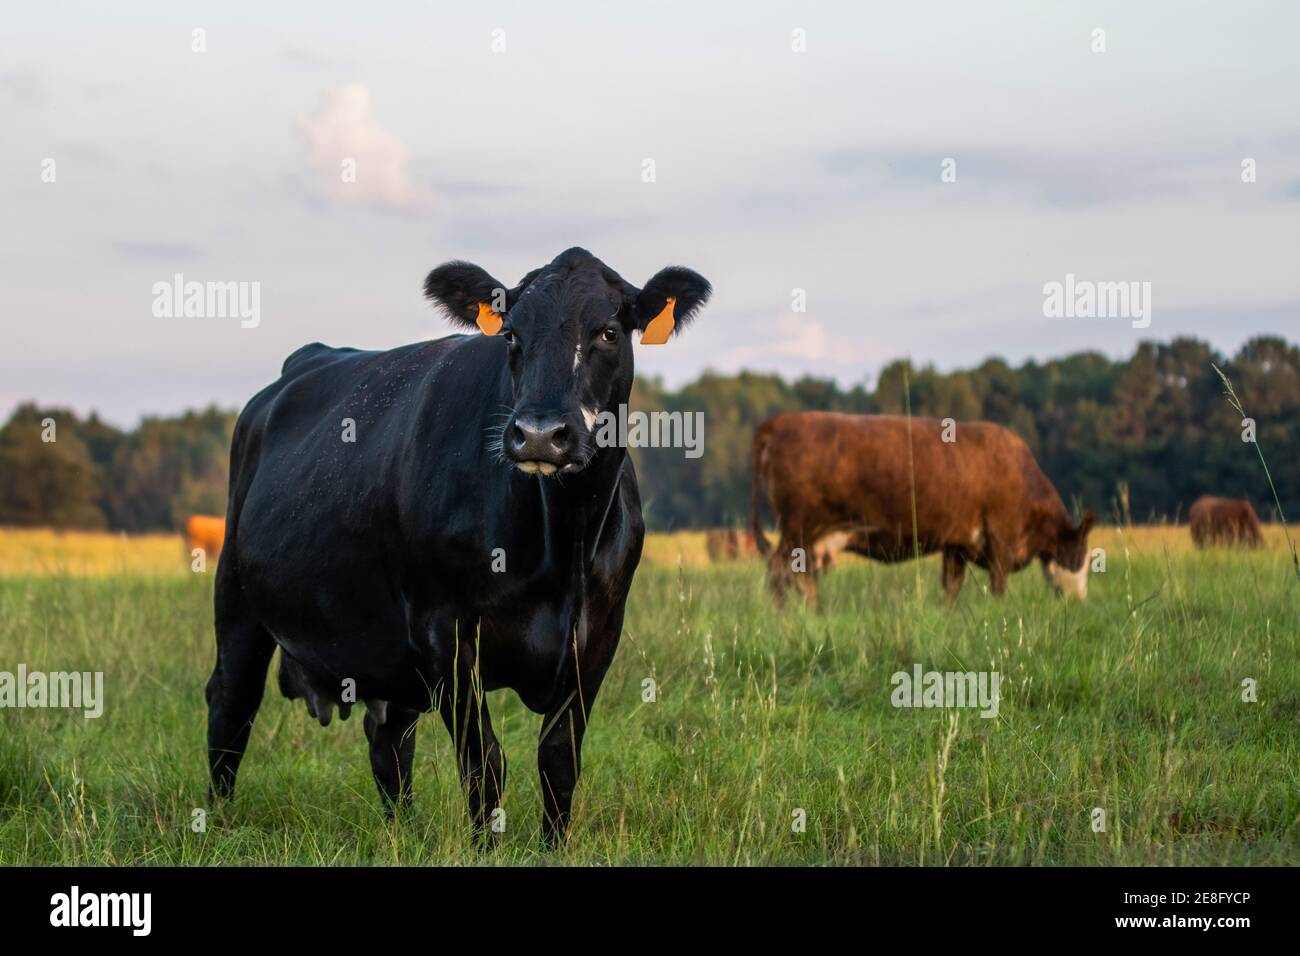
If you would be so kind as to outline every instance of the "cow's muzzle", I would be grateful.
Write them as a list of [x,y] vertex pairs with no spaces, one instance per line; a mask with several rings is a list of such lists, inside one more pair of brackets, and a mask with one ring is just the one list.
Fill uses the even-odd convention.
[[517,467],[526,472],[550,475],[560,472],[577,470],[580,466],[580,442],[574,428],[562,416],[538,416],[517,414],[506,428],[504,450]]
[[1070,599],[1087,600],[1089,566],[1086,560],[1077,571],[1071,571],[1051,559],[1042,563],[1045,578],[1058,595]]

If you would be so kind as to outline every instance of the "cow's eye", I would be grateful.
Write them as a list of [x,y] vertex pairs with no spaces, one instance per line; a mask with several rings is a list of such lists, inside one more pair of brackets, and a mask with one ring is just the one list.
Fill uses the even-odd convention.
[[602,333],[602,340],[607,343],[613,343],[617,341],[617,330],[613,327],[606,327]]

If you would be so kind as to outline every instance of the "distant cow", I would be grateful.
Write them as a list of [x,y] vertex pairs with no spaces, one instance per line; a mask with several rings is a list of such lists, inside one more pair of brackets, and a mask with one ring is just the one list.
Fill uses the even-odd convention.
[[[955,426],[954,441],[943,441],[943,425],[936,419],[916,418],[908,418],[811,412],[779,414],[761,424],[754,438],[751,521],[760,551],[768,553],[769,545],[761,529],[760,504],[765,499],[780,528],[780,541],[769,561],[768,581],[779,600],[792,584],[814,599],[820,562],[806,560],[820,551],[848,550],[886,563],[905,560],[941,550],[943,587],[950,600],[958,596],[967,562],[988,570],[994,595],[1005,593],[1008,575],[1038,557],[1048,582],[1061,594],[1087,597],[1089,512],[1077,526],[1023,441],[1002,426],[982,421]],[[804,573],[797,573],[797,549],[803,549]]]
[[185,539],[187,556],[192,555],[194,549],[201,548],[205,553],[205,559],[215,562],[219,556],[223,546],[225,535],[225,519],[217,516],[195,515],[186,520]]
[[706,531],[706,548],[711,563],[740,560],[747,560],[758,556],[758,551],[751,531],[732,528],[710,529]]
[[544,841],[553,846],[566,832],[591,708],[619,642],[628,592],[643,549],[644,528],[636,475],[625,448],[598,437],[595,421],[628,402],[633,381],[633,340],[660,345],[707,301],[711,286],[692,270],[669,266],[638,289],[585,250],[575,247],[508,288],[476,265],[452,261],[430,272],[424,294],[468,333],[377,352],[310,344],[287,357],[280,378],[248,401],[235,426],[231,459],[228,542],[215,579],[217,662],[208,685],[208,746],[212,791],[231,795],[274,650],[281,648],[280,690],[305,701],[321,723],[363,701],[373,775],[386,807],[409,802],[417,717],[436,708],[452,736],[474,831],[481,836],[498,807],[507,767],[490,719],[485,691],[511,687],[529,709],[543,715],[538,751]]
[[1249,501],[1242,499],[1228,499],[1211,496],[1202,496],[1192,506],[1189,513],[1191,535],[1197,548],[1240,545],[1244,547],[1257,548],[1264,544],[1259,520]]

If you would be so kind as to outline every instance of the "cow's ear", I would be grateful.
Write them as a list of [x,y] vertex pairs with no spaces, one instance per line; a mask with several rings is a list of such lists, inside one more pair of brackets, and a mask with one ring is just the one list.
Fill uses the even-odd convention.
[[635,296],[632,308],[632,317],[635,328],[641,331],[641,345],[663,344],[671,333],[682,328],[707,301],[712,291],[709,282],[692,270],[678,266],[670,266],[655,274]]
[[463,261],[452,261],[439,266],[429,273],[424,284],[424,295],[432,302],[453,322],[467,328],[478,328],[488,335],[495,335],[502,323],[502,318],[510,305],[510,291],[480,267]]
[[1094,518],[1092,511],[1086,511],[1081,520],[1078,527],[1077,532],[1080,538],[1084,537],[1089,533],[1093,526]]

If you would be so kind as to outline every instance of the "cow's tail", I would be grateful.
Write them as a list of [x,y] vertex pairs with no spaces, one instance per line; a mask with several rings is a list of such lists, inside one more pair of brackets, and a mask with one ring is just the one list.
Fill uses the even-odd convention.
[[750,523],[755,545],[760,555],[767,555],[770,550],[770,545],[763,532],[760,511],[761,499],[764,495],[763,483],[763,463],[766,458],[767,436],[760,428],[754,439],[752,454],[751,497],[750,508]]

